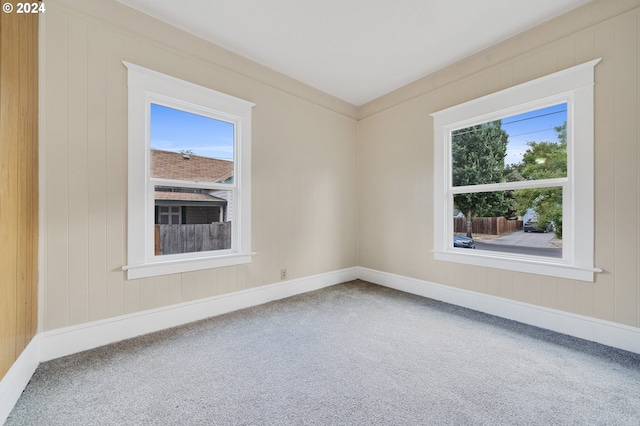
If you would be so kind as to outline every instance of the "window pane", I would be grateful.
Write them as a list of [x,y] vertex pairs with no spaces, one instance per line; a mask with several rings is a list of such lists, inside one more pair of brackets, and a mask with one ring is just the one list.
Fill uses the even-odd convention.
[[151,177],[202,182],[232,182],[234,169],[234,124],[227,122],[151,103],[150,141],[151,145]]
[[[159,213],[155,226],[155,254],[161,255],[231,249],[231,241],[233,206],[232,191],[155,186],[155,205],[170,205],[170,213]],[[169,215],[171,219],[163,219]]]
[[460,186],[567,177],[567,136],[566,132],[567,104],[556,105],[453,131],[451,135],[452,151],[452,186]]
[[506,252],[516,254],[562,258],[562,187],[547,188],[458,194],[454,196],[453,241],[454,247],[489,251]]

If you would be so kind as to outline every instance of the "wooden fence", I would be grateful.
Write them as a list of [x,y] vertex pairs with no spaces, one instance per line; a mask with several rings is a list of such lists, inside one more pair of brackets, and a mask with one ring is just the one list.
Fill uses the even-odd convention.
[[155,225],[155,251],[156,255],[160,255],[228,249],[231,248],[231,222],[220,222],[209,224]]
[[[509,233],[518,230],[523,229],[523,221],[519,220],[510,220],[503,217],[490,217],[488,218],[473,218],[472,223],[472,232],[477,234],[500,235]],[[466,218],[454,218],[454,233],[466,233],[467,231]]]

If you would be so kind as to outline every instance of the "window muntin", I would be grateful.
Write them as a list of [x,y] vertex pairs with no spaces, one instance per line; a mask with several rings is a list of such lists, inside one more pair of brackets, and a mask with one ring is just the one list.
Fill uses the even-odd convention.
[[[165,221],[160,207],[160,221],[156,220],[154,238],[154,256],[162,256],[232,249],[234,222],[232,202],[238,189],[234,183],[235,167],[235,123],[216,118],[214,113],[201,111],[197,113],[156,103],[152,100],[149,106],[150,119],[149,126],[150,183],[155,186],[154,195],[156,207],[171,202],[173,211],[180,211],[180,221]],[[182,186],[167,186],[175,183]]]
[[[125,62],[128,70],[129,104],[129,183],[128,264],[123,267],[129,279],[251,262],[250,240],[251,222],[251,167],[251,103],[147,69]],[[224,244],[194,244],[193,225],[208,225],[225,223],[231,240]],[[159,250],[158,226],[189,227],[185,234],[190,239],[176,251]],[[172,207],[170,212],[160,212],[160,207]],[[209,223],[192,223],[203,220]],[[209,234],[219,232],[210,229]]]
[[[594,68],[599,59],[459,105],[432,114],[434,120],[434,259],[526,272],[592,281],[594,272],[601,271],[593,266],[593,92]],[[458,194],[507,191],[515,192],[524,190],[549,191],[561,193],[558,204],[562,224],[562,258],[555,258],[505,252],[461,249],[453,246],[454,224],[454,196]],[[500,120],[501,124],[507,123],[507,119],[527,114],[538,115],[547,108],[566,109],[566,171],[560,174],[530,173],[527,178],[513,174],[507,177],[497,173],[487,181],[468,179],[453,183],[454,169],[452,149],[456,131]]]
[[157,212],[158,218],[156,222],[158,224],[182,224],[181,206],[170,206],[159,204],[157,204]]
[[184,216],[179,224],[149,223],[145,226],[153,226],[153,253],[148,256],[149,261],[154,262],[163,260],[188,258],[197,255],[231,253],[237,244],[234,223],[238,221],[233,215],[232,201],[236,198],[238,188],[235,182],[236,166],[235,157],[236,125],[234,117],[227,117],[200,105],[192,105],[154,94],[147,94],[149,121],[148,140],[149,188],[153,188],[153,206],[170,203],[181,208],[181,212]]
[[[480,239],[474,247],[482,250],[515,253],[526,255],[562,258],[562,186],[568,183],[567,175],[567,102],[556,104],[451,131],[449,136],[451,149],[451,191],[454,211],[460,212],[461,217],[454,221],[454,235],[461,236],[461,228],[465,228],[464,236]],[[478,190],[479,185],[489,185],[496,189],[503,187],[508,183],[510,190]],[[542,237],[533,233],[539,230],[551,235]],[[533,181],[537,181],[537,187],[531,187]],[[461,219],[467,226],[460,226]]]

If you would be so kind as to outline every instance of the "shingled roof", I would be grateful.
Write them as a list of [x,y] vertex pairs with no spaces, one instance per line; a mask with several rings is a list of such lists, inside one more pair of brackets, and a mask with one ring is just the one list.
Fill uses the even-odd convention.
[[192,154],[186,158],[180,153],[151,149],[151,176],[157,178],[173,179],[203,182],[221,182],[225,181],[233,176],[233,162],[231,161],[200,156]]
[[221,198],[211,195],[207,193],[199,192],[184,192],[162,191],[155,191],[155,201],[191,201],[212,202],[214,201],[226,203],[228,201]]

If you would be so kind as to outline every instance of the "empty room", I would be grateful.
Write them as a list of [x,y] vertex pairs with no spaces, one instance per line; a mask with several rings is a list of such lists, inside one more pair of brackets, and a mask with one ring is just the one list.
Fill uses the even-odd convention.
[[640,0],[363,1],[47,0],[27,3],[3,1],[0,25],[0,419],[8,425],[113,424],[640,424],[640,17]]

